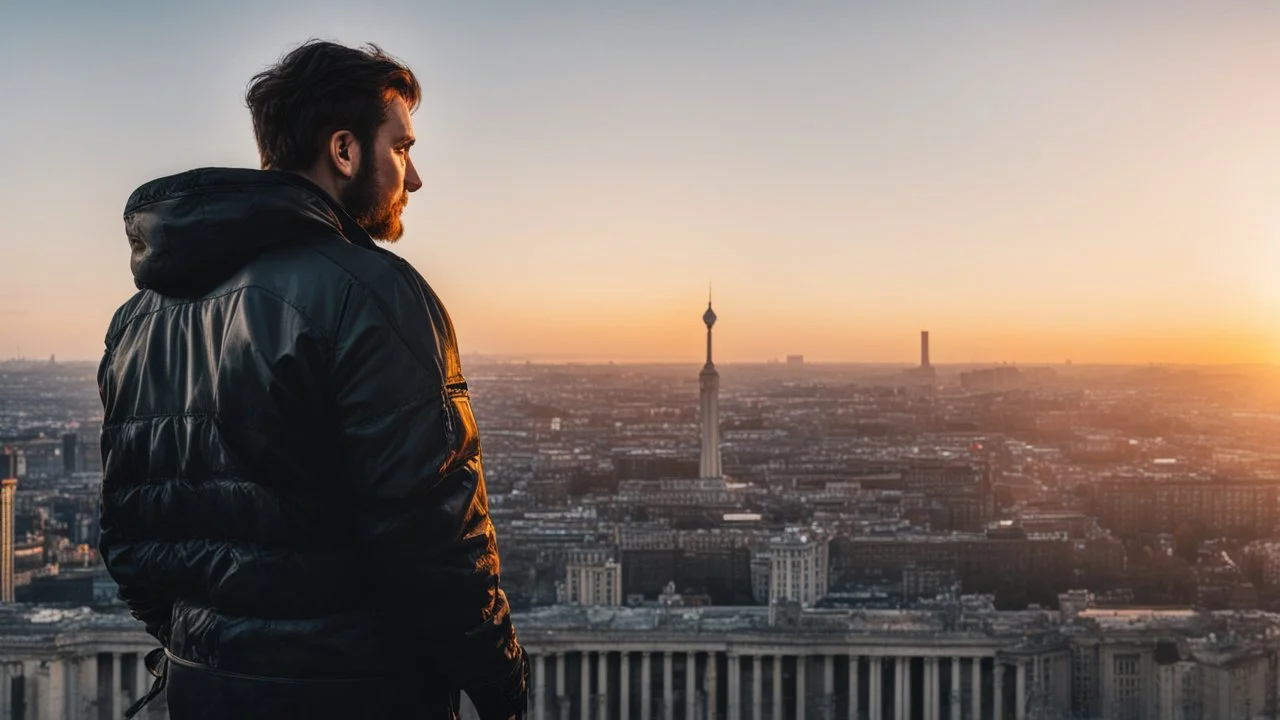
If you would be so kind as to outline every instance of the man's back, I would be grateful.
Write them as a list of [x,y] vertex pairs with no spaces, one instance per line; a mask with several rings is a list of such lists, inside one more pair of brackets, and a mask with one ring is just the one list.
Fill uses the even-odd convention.
[[[105,411],[101,549],[125,599],[169,651],[169,702],[175,717],[449,716],[450,694],[459,687],[480,695],[523,693],[523,661],[497,580],[496,540],[487,516],[478,440],[450,322],[432,291],[404,261],[378,248],[323,192],[286,173],[207,169],[160,180],[138,189],[126,210],[136,278],[146,288],[123,306],[111,324],[99,377]],[[486,715],[505,718],[522,699],[504,696]]]

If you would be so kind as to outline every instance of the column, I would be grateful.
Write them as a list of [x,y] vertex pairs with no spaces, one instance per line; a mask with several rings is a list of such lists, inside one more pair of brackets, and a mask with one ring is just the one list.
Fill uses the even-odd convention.
[[882,676],[883,668],[883,658],[879,656],[871,656],[869,660],[869,670],[868,687],[869,703],[868,709],[871,720],[883,720],[882,690],[883,686]]
[[1026,720],[1026,694],[1027,670],[1025,661],[1020,660],[1016,665],[1016,701],[1015,716],[1016,720]]
[[673,654],[670,650],[663,654],[663,716],[664,720],[674,720],[673,670]]
[[783,670],[784,656],[780,655],[775,655],[773,662],[773,691],[771,720],[782,720],[783,714],[782,708],[783,692],[782,680]]
[[998,657],[993,660],[993,706],[994,704],[993,717],[996,720],[1004,720],[1003,703],[1003,694],[1004,668]]
[[971,700],[972,720],[981,720],[982,716],[982,658],[978,657],[971,658],[971,689],[972,695]]
[[830,655],[824,656],[823,680],[823,714],[822,716],[824,720],[834,720],[835,702],[834,671],[834,656]]
[[957,657],[951,657],[950,707],[949,716],[952,720],[960,720],[962,699],[961,684],[961,674],[960,670],[961,662],[961,658]]
[[533,712],[534,720],[543,720],[543,697],[547,690],[547,659],[540,653],[531,657],[534,664],[532,671],[534,675],[534,690],[529,700]]
[[653,716],[651,710],[651,659],[649,651],[644,651],[641,655],[641,720],[653,720]]
[[806,670],[808,656],[805,654],[799,654],[796,658],[797,665],[796,676],[796,720],[805,720],[806,716],[805,702],[807,693]]
[[906,658],[902,657],[895,657],[895,693],[894,716],[897,720],[908,720],[908,716],[905,709],[907,685],[906,682],[906,669],[909,665]]
[[122,700],[123,688],[123,684],[121,674],[121,656],[118,652],[111,655],[112,661],[112,667],[110,683],[110,713],[112,718],[117,718],[121,716],[123,712]]
[[697,691],[696,684],[696,666],[697,654],[693,652],[686,653],[685,702],[685,720],[695,720]]
[[146,656],[145,651],[136,653],[134,686],[135,690],[134,699],[134,703],[149,691],[154,680],[147,668],[145,660]]
[[77,658],[76,663],[76,698],[75,711],[78,717],[90,718],[97,706],[98,691],[97,654]]
[[589,717],[592,706],[590,700],[591,696],[590,692],[591,688],[590,675],[590,652],[584,649],[580,654],[580,717]]
[[941,657],[931,657],[929,665],[933,678],[929,684],[931,696],[928,704],[932,706],[931,714],[939,720],[942,720],[942,661]]
[[924,687],[920,689],[920,699],[924,704],[924,720],[938,720],[938,658],[933,656],[924,658]]
[[625,650],[621,652],[620,663],[620,720],[630,720],[630,653]]
[[558,720],[568,720],[569,714],[568,700],[566,696],[566,652],[558,652],[556,656],[556,712]]
[[753,656],[751,706],[750,715],[751,720],[762,720],[763,716],[762,700],[763,688],[763,679],[762,670],[763,664],[761,655],[757,654]]
[[860,720],[858,713],[859,697],[859,656],[850,654],[848,658],[849,663],[848,678],[848,695],[847,716],[848,720]]
[[706,692],[706,718],[709,720],[715,720],[718,714],[717,699],[718,688],[717,665],[717,653],[711,650],[708,654],[708,662],[706,668],[706,674],[704,680],[704,685]]
[[928,717],[941,720],[943,699],[941,696],[942,674],[941,658],[935,656],[928,659],[929,682],[925,689],[929,694],[928,702],[930,708]]
[[597,670],[597,704],[596,718],[599,720],[607,720],[608,714],[608,701],[609,697],[608,684],[608,653],[602,651],[598,653]]
[[923,657],[922,662],[922,717],[926,720],[937,720],[935,713],[936,709],[934,688],[936,684],[936,659],[932,657]]
[[734,652],[729,652],[726,656],[727,661],[728,681],[728,695],[727,700],[728,720],[741,720],[740,708],[741,702],[741,667],[739,656]]
[[67,706],[75,700],[67,695],[74,689],[74,677],[75,669],[70,658],[50,661],[46,667],[41,668],[42,662],[24,662],[24,677],[27,678],[25,690],[29,692],[28,708],[29,716],[34,716],[36,711],[45,717],[56,718],[77,717],[74,706]]

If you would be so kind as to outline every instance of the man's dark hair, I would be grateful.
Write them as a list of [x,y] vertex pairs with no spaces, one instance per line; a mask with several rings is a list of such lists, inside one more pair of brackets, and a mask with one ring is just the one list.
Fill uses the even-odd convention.
[[246,96],[259,149],[261,165],[264,169],[296,171],[311,167],[322,152],[325,142],[335,131],[350,130],[362,145],[368,145],[386,116],[390,104],[397,94],[414,110],[419,105],[421,94],[419,83],[410,68],[372,44],[359,48],[351,48],[327,41],[311,40],[285,55],[279,62],[254,76],[250,82]]

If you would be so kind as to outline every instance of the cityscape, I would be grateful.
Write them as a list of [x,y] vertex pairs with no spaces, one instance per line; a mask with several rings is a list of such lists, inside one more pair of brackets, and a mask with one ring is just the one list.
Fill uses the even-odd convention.
[[856,3],[403,1],[0,2],[0,115],[4,288],[0,298],[0,720],[184,720],[192,715],[407,714],[406,703],[465,720],[508,720],[527,694],[522,720],[1280,720],[1280,41],[1280,2],[1175,0]]
[[[503,583],[532,666],[529,717],[539,720],[928,720],[1061,718],[1170,719],[1275,718],[1280,709],[1280,379],[1271,366],[934,365],[928,331],[919,332],[919,361],[912,366],[809,363],[799,354],[764,363],[715,363],[718,308],[707,302],[703,364],[553,364],[469,356],[466,368],[482,439],[490,512],[499,534]],[[141,659],[155,644],[121,604],[96,552],[100,412],[93,362],[0,361],[3,550],[0,558],[0,715],[6,718],[115,718],[151,685]],[[143,716],[167,717],[159,700]]]

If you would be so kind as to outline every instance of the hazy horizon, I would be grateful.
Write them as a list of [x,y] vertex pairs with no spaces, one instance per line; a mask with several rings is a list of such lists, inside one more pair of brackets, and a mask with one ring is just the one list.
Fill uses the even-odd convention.
[[[1250,370],[1280,371],[1280,363],[1261,362],[1189,363],[1165,362],[1122,362],[1066,363],[974,360],[976,361],[931,362],[931,366],[941,371],[1004,366],[1027,368],[1049,368],[1066,372],[1103,369]],[[463,352],[462,360],[487,364],[531,364],[537,366],[652,366],[698,368],[704,361],[670,356],[639,356],[617,357],[597,355],[565,355],[489,354],[474,352]],[[789,364],[784,357],[756,360],[716,361],[717,367],[776,367],[780,369],[850,367],[875,368],[892,370],[917,368],[919,363],[902,361],[812,360],[805,356],[801,364]],[[51,356],[0,356],[0,364],[13,363],[39,365],[48,363]],[[56,364],[98,365],[100,357],[54,357]]]
[[1252,0],[1221,6],[1186,1],[1023,5],[1009,0],[881,6],[631,3],[606,7],[560,0],[539,3],[315,3],[303,13],[279,3],[235,1],[189,7],[149,1],[122,8],[82,2],[0,7],[0,132],[12,142],[0,175],[0,211],[6,219],[6,289],[0,301],[0,355],[96,360],[111,312],[133,292],[120,213],[126,197],[142,181],[203,165],[256,166],[256,152],[242,96],[248,77],[309,36],[379,44],[414,67],[424,86],[414,157],[426,185],[408,204],[405,238],[392,248],[416,265],[444,298],[466,354],[696,362],[702,357],[707,282],[715,287],[717,361],[756,363],[800,353],[811,363],[914,364],[920,329],[930,330],[935,364],[1275,364],[1280,358],[1280,97],[1271,86],[1280,71],[1280,4]]

